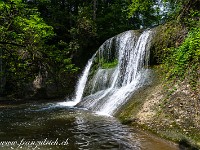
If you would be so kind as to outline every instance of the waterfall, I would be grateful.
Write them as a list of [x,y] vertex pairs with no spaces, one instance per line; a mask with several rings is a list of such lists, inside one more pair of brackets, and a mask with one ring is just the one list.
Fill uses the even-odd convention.
[[84,71],[82,76],[79,81],[76,90],[76,96],[72,104],[89,109],[93,111],[105,114],[112,115],[132,96],[137,89],[141,87],[147,83],[150,72],[148,68],[149,52],[152,35],[153,31],[147,30],[141,33],[134,31],[127,31],[105,41],[94,56],[89,60],[87,65]]
[[75,94],[76,94],[74,99],[71,101],[70,101],[59,103],[61,105],[70,106],[74,106],[80,102],[83,95],[84,90],[87,80],[88,75],[91,67],[92,65],[93,60],[95,55],[88,61],[88,62],[77,84]]

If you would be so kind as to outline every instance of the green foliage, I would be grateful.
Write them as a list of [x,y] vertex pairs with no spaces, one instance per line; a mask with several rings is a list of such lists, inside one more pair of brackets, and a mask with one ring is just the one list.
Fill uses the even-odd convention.
[[194,11],[193,15],[194,15],[199,12],[198,4],[199,6],[199,1],[197,0],[159,0],[161,1],[155,0],[132,0],[132,2],[129,6],[128,10],[128,14],[129,18],[132,18],[135,22],[135,24],[138,24],[138,27],[148,28],[148,27],[157,25],[162,24],[168,21],[175,20],[173,19],[181,20],[184,18],[190,18],[188,14],[190,14],[192,9]]
[[[198,86],[199,76],[200,57],[199,53],[200,45],[199,46],[200,40],[200,32],[199,27],[200,23],[199,18],[200,18],[200,14],[197,6],[199,2],[197,1],[187,0],[185,1],[178,1],[177,3],[179,7],[175,9],[179,10],[174,13],[174,16],[177,21],[171,21],[157,28],[157,32],[154,39],[154,45],[152,49],[153,58],[157,63],[161,63],[163,67],[163,71],[166,75],[166,79],[171,81],[184,80],[186,79],[195,90]],[[167,2],[174,2],[172,0]]]
[[95,21],[97,25],[97,32],[98,36],[101,41],[102,42],[111,37],[124,31],[136,28],[135,26],[136,22],[131,22],[127,15],[128,6],[130,5],[130,1],[128,0],[117,0],[113,1],[110,1],[106,2],[100,1],[99,4],[97,11],[97,17]]
[[151,60],[149,61],[155,61],[152,63],[156,64],[160,64],[164,62],[162,61],[165,60],[165,59],[174,52],[169,48],[174,47],[178,47],[183,41],[188,31],[186,30],[188,29],[183,28],[181,24],[176,21],[171,21],[163,25],[158,26],[156,29],[155,37],[153,39],[153,46],[151,50]]
[[81,50],[85,49],[89,44],[90,46],[91,41],[96,38],[96,25],[94,21],[92,19],[92,15],[89,15],[88,12],[92,12],[90,11],[92,10],[87,7],[82,7],[78,8],[78,13],[76,22],[75,26],[72,27],[69,31],[72,38],[71,42],[70,40],[71,48],[71,49],[78,50],[81,54]]
[[117,66],[118,62],[118,61],[119,60],[115,59],[111,62],[105,62],[101,61],[100,63],[102,68],[105,69],[113,68]]
[[154,12],[153,8],[152,8],[155,3],[155,1],[153,0],[144,0],[146,1],[142,0],[132,0],[132,3],[129,7],[130,11],[129,13],[130,17],[131,17],[133,13],[138,12],[143,13],[141,12],[151,11],[148,13],[150,13]]
[[200,30],[197,26],[197,28],[193,28],[189,33],[187,37],[181,45],[177,48],[171,48],[168,50],[172,52],[171,53],[170,56],[166,58],[165,63],[166,70],[168,70],[167,77],[168,78],[174,78],[183,79],[188,78],[192,86],[195,87],[197,83],[199,76],[200,57]]
[[164,14],[160,14],[160,7],[157,3],[157,1],[153,0],[132,0],[132,2],[128,9],[129,10],[128,13],[129,18],[132,18],[138,26],[140,28],[148,28],[148,27],[156,25],[161,23]]
[[2,76],[6,78],[6,84],[5,86],[7,94],[14,93],[18,95],[23,97],[25,88],[27,84],[31,83],[39,73],[44,74],[47,72],[50,74],[49,80],[54,79],[58,82],[60,82],[60,76],[69,76],[77,71],[77,67],[73,65],[69,56],[69,49],[65,42],[61,41],[57,45],[47,46],[46,44],[51,38],[55,36],[53,31],[53,27],[46,24],[44,20],[40,17],[40,13],[38,12],[36,8],[32,8],[27,5],[20,0],[14,1],[8,0],[10,1],[2,2],[0,4],[0,30],[1,34],[0,41],[0,48],[3,52],[1,58],[3,62],[3,72]]
[[199,10],[192,9],[190,10],[189,11],[186,17],[184,17],[182,23],[186,26],[190,28],[197,27],[199,27],[200,26],[200,22],[198,21],[200,17],[200,13]]
[[1,21],[0,26],[0,30],[2,35],[0,38],[1,44],[0,42],[0,47],[3,51],[3,59],[5,63],[6,75],[8,80],[16,80],[24,82],[34,77],[34,73],[30,77],[30,70],[34,69],[35,65],[34,58],[40,58],[41,54],[40,49],[44,41],[43,39],[53,36],[53,32],[51,27],[45,24],[43,20],[39,17],[39,13],[35,10],[30,9],[24,4],[19,0],[17,1],[8,1],[5,3],[1,3],[0,7]]

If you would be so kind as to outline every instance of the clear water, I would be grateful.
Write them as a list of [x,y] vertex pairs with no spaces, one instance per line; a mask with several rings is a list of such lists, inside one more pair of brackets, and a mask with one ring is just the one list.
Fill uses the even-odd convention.
[[[132,129],[125,125],[122,125],[118,120],[113,117],[101,116],[88,111],[89,110],[80,109],[72,107],[64,107],[56,103],[40,103],[36,104],[26,104],[15,106],[1,106],[0,115],[0,149],[5,150],[15,149],[26,150],[32,150],[36,149],[45,150],[93,150],[137,150],[175,150],[176,148],[170,144],[156,138],[140,132],[136,130]],[[6,141],[11,143],[5,143]]]

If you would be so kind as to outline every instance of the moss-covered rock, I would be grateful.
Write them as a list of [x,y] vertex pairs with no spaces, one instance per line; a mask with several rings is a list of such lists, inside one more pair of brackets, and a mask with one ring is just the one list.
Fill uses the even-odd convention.
[[151,65],[155,64],[159,64],[163,63],[166,57],[168,57],[171,53],[169,48],[174,47],[178,47],[182,43],[188,32],[187,28],[183,27],[179,22],[175,21],[171,21],[163,25],[161,25],[155,28],[155,34],[153,40],[152,39],[151,54],[150,59]]

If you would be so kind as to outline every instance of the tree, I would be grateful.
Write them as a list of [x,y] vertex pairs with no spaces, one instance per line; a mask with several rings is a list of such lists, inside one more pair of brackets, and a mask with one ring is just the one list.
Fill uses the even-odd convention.
[[93,0],[93,18],[95,21],[96,17],[97,5],[97,0]]
[[[1,2],[0,5],[0,30],[1,34],[0,41],[0,49],[3,50],[2,58],[4,63],[3,65],[4,69],[4,74],[2,75],[6,77],[6,87],[7,91],[13,92],[14,91],[18,93],[18,95],[24,95],[24,88],[27,84],[32,82],[38,74],[45,74],[45,72],[50,72],[55,66],[49,62],[61,63],[64,62],[62,66],[56,67],[63,71],[60,74],[71,71],[73,73],[76,69],[73,64],[71,64],[70,58],[66,58],[60,57],[62,52],[61,52],[56,49],[57,52],[53,52],[54,48],[50,48],[45,44],[54,36],[53,27],[47,25],[41,17],[39,12],[35,7],[31,7],[20,0],[8,0],[5,2]],[[54,77],[58,77],[58,72],[56,72]],[[52,76],[47,78],[53,78]]]
[[97,32],[100,42],[101,43],[107,39],[126,30],[135,29],[135,23],[134,21],[134,25],[128,17],[127,14],[128,7],[130,4],[130,0],[116,0],[114,1],[106,0],[104,1],[99,1],[98,5],[98,9],[96,15],[96,21],[95,21],[97,25]]

